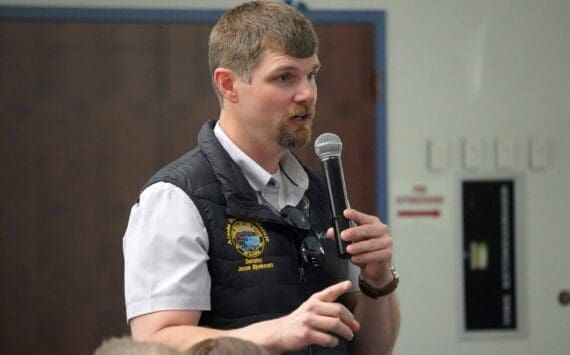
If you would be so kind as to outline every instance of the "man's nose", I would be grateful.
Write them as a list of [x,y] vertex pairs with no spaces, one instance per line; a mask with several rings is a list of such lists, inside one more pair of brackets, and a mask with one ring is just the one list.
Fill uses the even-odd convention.
[[315,82],[311,80],[304,80],[299,86],[295,94],[295,102],[300,102],[315,103],[317,96],[317,87]]

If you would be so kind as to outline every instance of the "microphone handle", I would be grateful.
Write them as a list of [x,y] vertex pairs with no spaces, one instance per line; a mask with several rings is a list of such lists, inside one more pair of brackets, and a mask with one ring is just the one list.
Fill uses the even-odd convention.
[[342,165],[340,157],[332,157],[322,160],[323,171],[324,171],[329,198],[332,218],[332,223],[335,235],[335,239],[337,246],[338,255],[342,258],[350,258],[350,254],[346,253],[346,247],[349,243],[341,240],[340,235],[342,231],[353,226],[352,221],[346,219],[343,214],[344,210],[349,207]]

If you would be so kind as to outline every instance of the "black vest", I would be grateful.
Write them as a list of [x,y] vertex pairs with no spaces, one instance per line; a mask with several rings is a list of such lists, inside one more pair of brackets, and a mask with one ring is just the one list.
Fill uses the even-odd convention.
[[[338,258],[334,241],[326,239],[325,233],[331,222],[325,186],[316,174],[305,168],[309,177],[309,187],[299,207],[308,212],[312,232],[303,231],[288,224],[283,217],[267,206],[252,188],[239,168],[219,143],[213,132],[215,121],[208,121],[202,128],[198,137],[198,147],[166,166],[153,176],[145,186],[161,181],[172,183],[185,191],[198,208],[207,230],[209,238],[209,255],[208,268],[212,279],[211,296],[212,311],[203,311],[199,325],[220,329],[231,329],[245,326],[252,323],[282,316],[292,312],[312,294],[334,283],[348,279],[348,261]],[[317,235],[326,253],[324,265],[319,268],[303,263],[300,253],[301,240],[309,234]],[[346,342],[341,341],[336,349],[326,349],[315,346],[295,354],[346,354]]]

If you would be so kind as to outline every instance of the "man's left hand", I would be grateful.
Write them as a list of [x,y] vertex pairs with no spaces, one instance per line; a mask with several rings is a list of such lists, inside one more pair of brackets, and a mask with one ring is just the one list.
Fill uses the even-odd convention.
[[[344,217],[354,222],[357,226],[343,231],[340,236],[342,240],[350,243],[347,247],[347,251],[351,256],[350,260],[361,268],[362,277],[369,283],[376,287],[382,287],[390,282],[392,278],[390,270],[392,260],[393,248],[392,238],[389,234],[389,227],[381,222],[379,218],[375,216],[365,214],[354,209],[346,209],[344,212]],[[334,238],[334,232],[332,228],[328,229],[327,234],[329,238]]]

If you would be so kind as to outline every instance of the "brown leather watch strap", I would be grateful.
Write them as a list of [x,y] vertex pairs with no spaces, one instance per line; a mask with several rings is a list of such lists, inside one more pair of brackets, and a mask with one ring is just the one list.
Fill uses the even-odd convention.
[[367,296],[374,298],[378,298],[389,294],[393,292],[397,287],[399,283],[399,278],[398,274],[392,266],[391,271],[394,278],[391,282],[382,288],[376,288],[367,283],[360,274],[359,279],[359,283],[360,291]]

